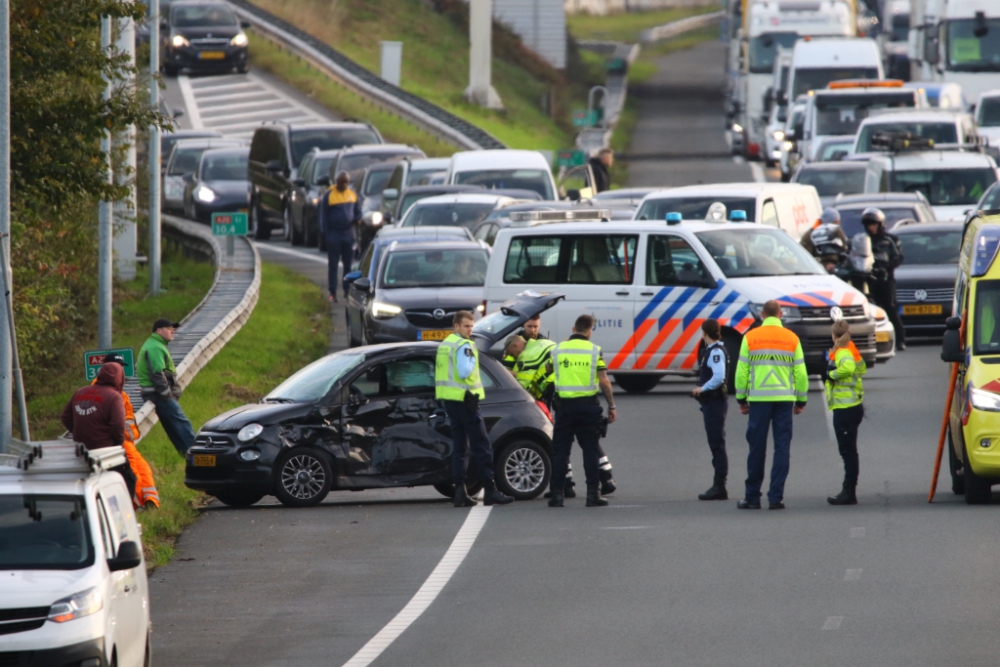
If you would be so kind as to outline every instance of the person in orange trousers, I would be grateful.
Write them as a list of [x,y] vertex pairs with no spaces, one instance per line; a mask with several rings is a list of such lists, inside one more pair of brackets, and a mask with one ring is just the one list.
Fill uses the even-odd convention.
[[[122,395],[124,401],[126,417],[126,431],[123,445],[130,465],[137,479],[135,495],[132,502],[136,508],[160,507],[159,498],[151,468],[136,447],[135,442],[140,436],[140,432],[136,424],[134,410],[128,393],[123,390]],[[104,363],[118,363],[124,367],[125,361],[121,354],[110,353],[104,357]]]

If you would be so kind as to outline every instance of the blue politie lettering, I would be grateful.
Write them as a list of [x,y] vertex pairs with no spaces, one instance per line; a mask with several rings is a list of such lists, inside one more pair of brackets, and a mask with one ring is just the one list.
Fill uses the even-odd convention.
[[595,328],[623,328],[623,319],[595,319]]

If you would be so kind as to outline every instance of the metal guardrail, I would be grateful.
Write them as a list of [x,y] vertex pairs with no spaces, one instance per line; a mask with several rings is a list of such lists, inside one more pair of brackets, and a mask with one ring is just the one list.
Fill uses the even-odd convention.
[[422,98],[389,83],[356,63],[328,45],[294,26],[245,0],[230,0],[230,4],[241,19],[249,22],[254,29],[284,46],[348,88],[448,142],[469,150],[507,148],[504,144],[487,132]]
[[680,34],[707,26],[725,16],[725,11],[718,11],[683,19],[645,30],[640,33],[640,41],[644,43],[651,43],[674,37]]

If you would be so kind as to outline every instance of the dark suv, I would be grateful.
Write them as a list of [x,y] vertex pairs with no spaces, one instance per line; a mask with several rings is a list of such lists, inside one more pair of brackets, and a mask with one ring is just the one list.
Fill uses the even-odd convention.
[[299,164],[314,148],[323,151],[348,147],[357,144],[383,143],[382,137],[372,125],[360,122],[339,122],[334,123],[303,125],[280,123],[267,124],[256,129],[251,143],[248,170],[251,189],[250,218],[250,231],[257,240],[269,239],[273,227],[280,227],[285,239],[290,238],[292,229],[291,200]]
[[250,26],[239,21],[226,2],[174,2],[169,5],[169,19],[163,12],[162,31],[162,69],[167,76],[176,76],[180,70],[226,72],[235,69],[242,73],[248,72],[248,39],[242,28]]

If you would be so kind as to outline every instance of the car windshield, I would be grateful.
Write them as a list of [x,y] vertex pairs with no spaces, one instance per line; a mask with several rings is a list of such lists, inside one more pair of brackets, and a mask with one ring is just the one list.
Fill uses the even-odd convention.
[[424,178],[441,171],[440,169],[435,169],[413,169],[408,173],[405,185],[409,186],[417,184]]
[[749,66],[750,73],[773,73],[774,61],[779,47],[786,48],[792,48],[799,37],[796,32],[777,32],[775,33],[767,33],[751,38],[749,48],[750,61]]
[[800,95],[808,93],[808,91],[826,88],[830,82],[847,79],[878,79],[878,68],[862,68],[796,68],[793,75],[793,89],[790,99],[795,100]]
[[824,162],[840,160],[845,155],[849,153],[855,140],[852,137],[851,139],[842,141],[832,141],[823,143],[818,157],[818,161]]
[[986,191],[997,179],[995,170],[990,168],[895,171],[890,174],[889,192],[922,192],[932,205],[975,205]]
[[402,158],[413,154],[411,150],[397,153],[388,153],[382,152],[374,154],[363,154],[347,155],[342,158],[338,166],[338,170],[351,172],[368,167],[374,164],[388,162],[397,162]]
[[978,280],[976,287],[976,292],[974,346],[974,354],[980,355],[987,354],[995,355],[1000,353],[1000,280]]
[[0,570],[44,569],[49,570],[72,570],[87,567],[94,562],[94,551],[83,497],[73,496],[23,494],[2,494],[0,498]]
[[901,244],[906,265],[945,264],[957,264],[959,260],[959,255],[962,238],[962,230],[952,231],[924,231],[910,232],[898,235]]
[[313,403],[318,401],[328,394],[334,385],[361,362],[365,358],[362,353],[352,351],[338,353],[326,356],[306,366],[288,378],[261,400],[265,402]]
[[455,182],[459,184],[479,185],[489,189],[522,189],[537,192],[544,200],[553,200],[554,196],[551,185],[551,175],[547,170],[533,169],[514,169],[512,170],[489,170],[460,172],[455,175]]
[[381,195],[392,173],[392,170],[378,170],[369,172],[365,181],[362,195],[366,197]]
[[448,249],[400,250],[387,254],[379,287],[391,288],[484,286],[488,255],[483,248],[469,248],[467,249]]
[[863,121],[869,116],[872,110],[895,108],[914,108],[916,103],[916,91],[905,89],[904,90],[882,91],[876,90],[863,93],[828,95],[817,94],[815,102],[816,110],[816,135],[854,135]]
[[974,19],[947,20],[946,59],[946,69],[953,71],[976,72],[1000,72],[1000,19],[990,18],[980,22]]
[[248,153],[217,155],[209,155],[203,159],[201,180],[206,181],[226,180],[231,181],[244,181],[248,179]]
[[236,18],[229,6],[221,4],[206,4],[175,6],[171,14],[171,24],[176,27],[200,27],[233,26],[239,25]]
[[702,232],[696,234],[727,278],[825,274],[824,270],[803,248],[784,232],[757,227],[740,225],[718,231]]
[[981,127],[1000,127],[1000,97],[990,97],[981,99],[977,113],[977,124]]
[[[863,212],[868,206],[854,208],[838,209],[841,217],[841,226],[846,236],[851,239],[854,235],[866,233],[861,222],[861,217]],[[885,228],[890,231],[900,221],[906,219],[914,219],[920,221],[913,206],[888,208],[880,206],[876,202],[870,205],[878,208],[886,215]]]
[[354,128],[330,129],[317,128],[295,130],[291,135],[292,153],[295,167],[297,167],[302,158],[310,151],[316,148],[320,150],[333,150],[353,146],[358,144],[381,143],[379,137],[373,130],[366,128]]
[[755,222],[756,206],[756,199],[745,197],[707,196],[701,195],[689,197],[658,198],[646,201],[638,211],[635,220],[665,220],[668,212],[679,212],[684,220],[704,220],[711,205],[716,202],[721,202],[726,206],[727,212],[735,210],[745,210],[748,222]]
[[831,197],[840,194],[857,194],[863,192],[864,181],[866,170],[865,163],[859,163],[852,169],[813,169],[805,168],[798,173],[795,182],[814,186],[821,197]]
[[167,175],[176,176],[180,176],[190,172],[194,173],[198,168],[202,154],[208,149],[205,147],[177,147],[174,151]]
[[463,226],[471,230],[491,213],[496,206],[492,203],[442,203],[427,203],[414,206],[404,218],[400,226],[404,227],[425,226]]
[[993,185],[987,192],[983,199],[978,203],[976,208],[979,210],[995,210],[1000,209],[1000,185]]
[[873,147],[872,140],[876,133],[889,132],[906,132],[924,138],[933,140],[937,144],[955,144],[959,142],[956,124],[952,122],[898,122],[874,123],[865,125],[859,132],[855,151],[859,153],[870,152],[879,150]]

